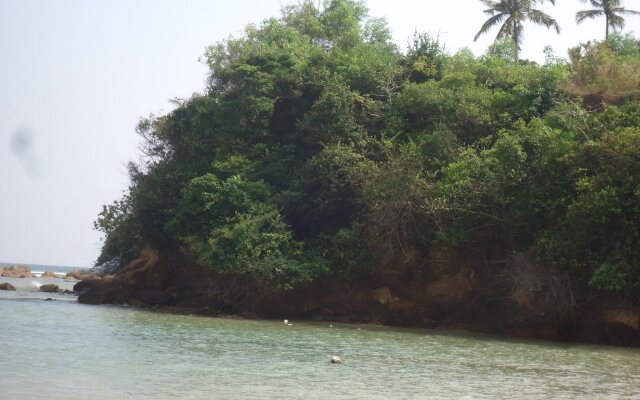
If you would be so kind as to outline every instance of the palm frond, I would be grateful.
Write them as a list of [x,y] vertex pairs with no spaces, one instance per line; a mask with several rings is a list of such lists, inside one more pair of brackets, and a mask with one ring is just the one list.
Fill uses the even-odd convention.
[[576,23],[579,24],[583,22],[584,20],[589,19],[594,19],[605,14],[603,10],[583,10],[585,11],[580,11],[576,13]]
[[514,32],[513,31],[513,18],[510,17],[503,23],[497,35],[496,36],[495,41],[513,36]]
[[624,8],[615,9],[617,13],[631,15],[640,16],[640,11],[630,10]]
[[625,19],[622,17],[618,15],[612,14],[609,18],[609,25],[615,29],[613,30],[619,29],[623,29],[625,24]]
[[504,20],[507,15],[503,13],[502,13],[495,15],[490,18],[486,21],[485,22],[479,31],[474,38],[474,42],[483,34],[487,32],[488,30],[494,26],[499,24]]
[[497,3],[496,1],[488,0],[479,0],[489,9],[495,9],[497,5]]
[[528,16],[531,21],[539,25],[542,25],[546,27],[555,29],[557,33],[560,33],[560,27],[556,20],[547,14],[539,10],[535,9],[531,9]]

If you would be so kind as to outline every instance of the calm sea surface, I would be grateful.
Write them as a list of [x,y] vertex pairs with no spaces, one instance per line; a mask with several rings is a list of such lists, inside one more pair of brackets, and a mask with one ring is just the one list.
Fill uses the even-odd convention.
[[[511,340],[484,336],[362,326],[294,322],[290,327],[280,322],[209,318],[169,315],[112,306],[89,306],[77,304],[75,296],[35,292],[37,284],[53,282],[70,289],[73,283],[60,280],[0,278],[0,282],[9,282],[18,288],[17,292],[0,291],[0,352],[0,399],[248,399],[261,398],[278,399],[301,398],[324,399],[338,398],[503,399],[640,399],[640,351],[633,349]],[[341,365],[330,365],[329,358],[338,354],[345,362]]]

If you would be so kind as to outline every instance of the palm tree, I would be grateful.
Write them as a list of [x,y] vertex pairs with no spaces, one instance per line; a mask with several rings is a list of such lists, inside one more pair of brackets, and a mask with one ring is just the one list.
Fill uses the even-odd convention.
[[[518,59],[518,53],[521,49],[521,45],[523,40],[523,21],[530,21],[536,24],[555,29],[557,33],[560,33],[560,27],[556,21],[547,14],[540,10],[533,8],[537,3],[544,3],[545,0],[500,0],[496,1],[488,0],[479,0],[488,8],[483,12],[491,16],[483,25],[473,40],[475,41],[483,34],[496,25],[501,25],[501,26],[495,41],[505,38],[513,40],[515,47],[515,58]],[[548,0],[553,4],[555,5],[555,0]]]
[[[615,30],[618,28],[623,29],[626,20],[620,15],[623,14],[640,15],[640,12],[632,10],[628,10],[621,6],[621,0],[589,0],[590,4],[596,9],[580,11],[576,13],[576,22],[580,25],[584,20],[596,18],[601,16],[605,16],[606,22],[606,34],[605,38],[608,39],[609,33],[609,28],[611,27]],[[580,0],[585,4],[587,0]]]

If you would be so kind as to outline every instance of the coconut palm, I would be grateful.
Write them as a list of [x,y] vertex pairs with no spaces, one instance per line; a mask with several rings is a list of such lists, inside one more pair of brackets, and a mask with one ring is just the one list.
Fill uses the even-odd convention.
[[[610,26],[614,31],[618,28],[623,29],[626,20],[620,15],[625,14],[640,15],[640,12],[632,10],[628,10],[621,6],[621,0],[588,0],[590,3],[595,9],[580,11],[576,13],[576,22],[579,24],[588,19],[593,19],[602,16],[604,16],[606,20],[606,39],[608,39]],[[587,0],[580,0],[585,4]]]
[[[556,21],[547,14],[540,10],[533,8],[539,3],[544,3],[545,0],[500,0],[496,1],[488,0],[479,0],[488,8],[483,12],[491,16],[483,25],[473,40],[475,41],[483,34],[488,32],[494,26],[501,25],[495,41],[506,38],[513,40],[515,47],[515,58],[518,59],[518,55],[524,38],[523,31],[523,22],[528,21],[550,28],[554,28],[558,34],[560,31],[560,27]],[[549,1],[555,5],[555,0],[548,0]]]

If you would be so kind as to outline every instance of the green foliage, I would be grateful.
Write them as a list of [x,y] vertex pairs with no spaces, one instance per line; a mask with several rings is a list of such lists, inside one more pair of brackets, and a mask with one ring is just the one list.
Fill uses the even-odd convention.
[[251,290],[287,289],[310,280],[324,270],[324,262],[317,260],[310,260],[303,252],[303,244],[294,241],[292,232],[276,208],[267,202],[271,197],[271,192],[264,182],[247,181],[236,174],[221,182],[214,174],[208,174],[190,181],[183,192],[177,208],[176,216],[167,225],[166,229],[189,246],[191,253],[203,264],[209,266],[222,274],[232,274],[240,276],[251,282]]
[[[536,255],[538,263],[567,275],[586,298],[617,296],[640,299],[640,138],[640,110],[633,79],[640,54],[631,38],[614,36],[606,43],[591,43],[573,51],[570,65],[548,54],[546,65],[517,60],[515,42],[497,42],[484,56],[476,57],[468,49],[449,55],[437,39],[417,32],[405,55],[397,50],[384,19],[370,18],[362,1],[328,0],[320,10],[309,0],[284,7],[281,17],[248,26],[243,35],[209,47],[204,57],[211,71],[206,94],[175,102],[175,109],[166,115],[142,119],[137,129],[143,138],[143,162],[130,168],[131,187],[122,200],[104,208],[95,224],[106,236],[99,262],[116,259],[125,264],[144,245],[181,252],[216,273],[228,287],[228,295],[254,305],[265,295],[297,287],[328,273],[337,279],[358,280],[397,255],[412,255],[416,268],[429,268],[426,261],[432,247],[447,245],[499,269],[514,252]],[[588,95],[599,94],[597,108],[575,102],[575,94]]]
[[108,262],[115,261],[121,266],[134,259],[138,252],[138,230],[133,218],[130,204],[131,200],[130,196],[125,196],[122,200],[116,201],[110,205],[105,205],[94,223],[94,228],[105,235],[105,241],[103,245],[102,252],[94,264],[98,266]]
[[610,133],[605,133],[600,139],[585,142],[573,160],[576,169],[574,182],[576,193],[565,214],[561,217],[558,225],[549,231],[547,235],[541,243],[541,248],[547,261],[560,267],[586,270],[593,274],[591,282],[593,286],[609,290],[628,291],[635,290],[640,283],[640,277],[637,260],[640,255],[640,227],[637,222],[640,221],[640,177],[637,166],[640,161],[640,130],[636,127],[631,128],[620,128]]
[[438,38],[433,38],[427,34],[415,32],[405,57],[403,63],[409,72],[408,79],[410,82],[421,83],[433,79],[438,80],[442,78],[446,58],[443,46],[440,43]]
[[584,104],[591,109],[601,107],[603,103],[620,103],[626,100],[640,98],[640,51],[637,42],[630,36],[625,37],[615,36],[608,42],[589,42],[569,50],[572,72],[572,78],[568,90],[572,93],[582,96]]

